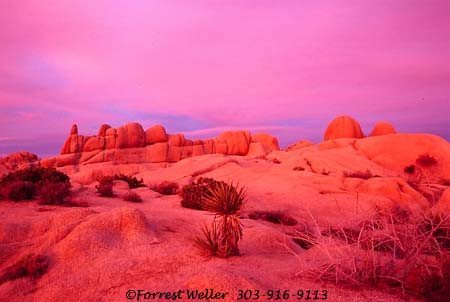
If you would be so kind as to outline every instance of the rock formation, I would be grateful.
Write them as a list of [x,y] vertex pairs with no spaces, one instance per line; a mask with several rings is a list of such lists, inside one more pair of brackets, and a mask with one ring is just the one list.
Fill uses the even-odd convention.
[[64,143],[59,156],[43,159],[40,164],[47,167],[58,167],[71,165],[100,163],[104,162],[123,163],[151,163],[176,162],[189,157],[210,154],[262,156],[274,150],[279,150],[278,140],[273,136],[262,133],[252,136],[248,131],[228,131],[221,134],[216,138],[203,140],[187,140],[183,134],[168,134],[163,126],[157,125],[151,127],[144,131],[143,127],[137,123],[129,123],[116,129],[107,124],[102,124],[96,136],[86,136],[78,134],[77,125],[73,125],[69,136]]
[[324,140],[329,140],[343,138],[355,138],[359,139],[365,137],[361,129],[360,124],[356,120],[351,117],[347,116],[339,116],[332,121],[328,126],[325,132],[324,136]]
[[392,134],[396,133],[396,131],[392,124],[388,122],[382,121],[380,121],[376,123],[369,136],[376,136],[383,135]]

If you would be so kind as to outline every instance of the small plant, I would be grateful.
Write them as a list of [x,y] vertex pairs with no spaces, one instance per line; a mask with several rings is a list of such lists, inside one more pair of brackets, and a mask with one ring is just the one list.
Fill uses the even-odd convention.
[[127,201],[137,203],[139,203],[143,201],[140,195],[135,192],[129,191],[127,195],[124,196],[124,200]]
[[358,178],[367,180],[368,179],[375,177],[370,170],[365,170],[367,171],[356,171],[352,172],[344,171],[343,174],[344,177],[353,178]]
[[306,168],[299,166],[297,166],[292,169],[295,171],[304,171],[305,169]]
[[437,165],[437,160],[432,156],[428,154],[421,154],[416,160],[416,164],[423,167],[428,168]]
[[163,182],[157,185],[150,186],[150,189],[159,193],[163,195],[173,195],[177,194],[179,187],[178,183],[174,182],[164,181]]
[[99,179],[99,183],[95,188],[97,189],[97,193],[101,196],[104,197],[112,197],[114,196],[113,187],[113,178],[111,177],[101,177],[103,178]]
[[143,179],[138,179],[134,176],[132,176],[121,174],[119,174],[114,176],[114,180],[120,180],[124,181],[128,183],[130,189],[142,187],[145,187],[145,184],[143,183]]
[[324,169],[322,169],[321,174],[325,176],[328,176],[330,173],[331,172]]
[[62,182],[55,182],[46,180],[41,186],[39,190],[39,194],[41,199],[40,204],[44,204],[59,205],[68,203],[67,199],[71,193],[70,189],[71,187],[70,183]]
[[220,183],[209,188],[209,198],[202,200],[202,208],[214,213],[214,217],[211,228],[205,227],[203,229],[204,238],[197,237],[195,240],[196,244],[201,248],[208,251],[212,255],[225,258],[233,256],[239,255],[238,243],[243,234],[242,224],[238,215],[242,205],[246,198],[244,188],[240,188],[232,184]]
[[254,220],[258,220],[260,219],[268,221],[275,224],[279,224],[289,226],[293,226],[298,224],[297,220],[290,216],[282,212],[278,211],[256,211],[249,214],[249,218]]
[[220,182],[215,180],[211,178],[204,178],[200,177],[198,180],[188,185],[186,185],[182,188],[181,193],[182,198],[181,203],[182,207],[195,209],[200,210],[205,210],[202,208],[203,200],[207,198],[211,197],[210,193],[210,189],[216,186],[222,182]]
[[279,159],[275,158],[274,157],[271,161],[272,163],[277,164],[281,164],[281,161]]
[[28,254],[22,258],[16,263],[6,268],[3,273],[0,277],[0,284],[5,283],[3,282],[14,280],[25,277],[38,278],[46,272],[48,268],[49,262],[47,257],[43,255]]
[[416,170],[416,166],[412,164],[413,165],[409,165],[404,168],[404,173],[411,175],[415,174]]

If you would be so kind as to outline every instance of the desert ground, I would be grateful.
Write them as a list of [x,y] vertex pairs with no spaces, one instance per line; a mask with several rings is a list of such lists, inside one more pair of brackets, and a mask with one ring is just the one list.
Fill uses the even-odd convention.
[[[41,159],[26,153],[3,158],[0,165],[1,174],[37,167],[51,167],[68,174],[71,184],[70,203],[41,204],[38,196],[32,200],[12,201],[5,198],[0,203],[0,301],[129,301],[126,296],[128,290],[172,292],[182,289],[210,289],[229,293],[222,301],[238,301],[239,290],[288,290],[292,293],[302,290],[327,290],[327,301],[444,301],[449,288],[448,242],[444,237],[433,237],[436,232],[422,233],[414,231],[426,222],[448,235],[448,215],[450,211],[450,145],[445,139],[429,134],[396,133],[392,125],[380,122],[368,137],[362,133],[358,123],[348,116],[331,121],[320,143],[301,141],[281,151],[275,138],[269,135],[252,135],[245,132],[228,132],[213,140],[191,141],[180,135],[168,135],[161,126],[143,132],[135,123],[115,129],[103,125],[97,136],[83,137],[74,126],[59,156]],[[239,256],[213,257],[194,242],[202,233],[202,226],[210,224],[214,216],[210,212],[181,206],[182,188],[200,179],[208,178],[245,188],[245,200],[238,214],[244,233],[239,243]],[[113,180],[113,197],[100,196],[96,187],[100,178],[119,174],[140,178],[146,187],[130,188],[126,181]],[[11,271],[29,255],[40,255],[46,264],[42,272],[32,275],[29,271],[10,277]],[[179,184],[179,190],[174,194],[162,194],[153,188],[164,182]],[[138,194],[143,201],[133,202],[122,200],[130,191]],[[299,297],[290,296],[283,301],[300,301]],[[435,246],[422,247],[429,239]],[[151,301],[169,301],[156,298]],[[436,223],[433,217],[441,217]]]

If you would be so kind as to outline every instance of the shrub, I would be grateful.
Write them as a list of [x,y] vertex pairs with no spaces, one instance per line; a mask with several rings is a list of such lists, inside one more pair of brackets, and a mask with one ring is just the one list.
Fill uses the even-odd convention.
[[210,178],[204,178],[200,177],[197,181],[183,187],[181,193],[182,198],[181,203],[182,207],[195,209],[200,210],[204,210],[202,207],[203,201],[205,198],[209,198],[211,195],[209,189],[214,187],[221,183],[223,183]]
[[416,164],[420,166],[429,168],[430,167],[437,165],[437,160],[432,156],[428,154],[421,154],[416,160]]
[[132,202],[139,203],[143,201],[140,195],[135,192],[129,191],[127,195],[124,196],[124,200],[127,201]]
[[211,228],[203,227],[203,234],[204,238],[197,237],[195,240],[196,244],[201,248],[208,251],[212,255],[225,258],[227,257],[239,255],[238,243],[243,234],[242,224],[238,215],[242,205],[246,198],[244,188],[240,188],[232,184],[220,183],[209,188],[209,197],[203,200],[201,207],[204,209],[214,213],[214,217]]
[[3,198],[8,199],[13,201],[30,200],[34,198],[36,191],[35,186],[32,182],[19,180],[14,180],[1,186],[0,190],[0,194]]
[[70,187],[71,187],[70,183],[62,182],[55,182],[46,180],[41,186],[39,190],[39,194],[41,199],[40,204],[44,204],[59,205],[63,204],[68,203],[67,198],[71,195]]
[[[40,196],[41,189],[44,185],[47,186],[51,183],[54,184],[63,184],[70,189],[70,178],[64,173],[52,168],[31,168],[8,173],[8,174],[2,177],[0,181],[0,194],[3,198],[7,198],[15,201],[22,200],[33,199],[38,192]],[[44,189],[42,192],[46,192]]]
[[124,181],[128,183],[130,189],[142,187],[145,187],[145,185],[142,178],[139,180],[134,176],[130,176],[122,174],[119,174],[114,176],[114,180],[120,180]]
[[304,171],[305,169],[306,168],[299,166],[297,166],[292,169],[295,171]]
[[16,263],[6,268],[3,273],[0,277],[0,284],[4,283],[4,282],[13,280],[24,277],[37,278],[41,276],[46,272],[48,268],[49,262],[47,257],[43,255],[28,254],[22,258]]
[[157,185],[154,185],[150,187],[151,189],[152,190],[157,192],[163,195],[173,195],[177,194],[179,187],[178,183],[166,181],[163,181],[163,182]]
[[413,175],[416,171],[416,166],[414,165],[408,165],[410,166],[406,166],[404,169],[404,173],[411,175]]
[[103,197],[112,197],[114,196],[113,187],[113,178],[111,177],[101,177],[103,178],[99,179],[99,184],[94,188],[96,188],[99,195]]
[[367,171],[356,171],[352,172],[344,171],[343,174],[344,177],[355,178],[359,178],[367,180],[368,179],[375,177],[370,170],[365,170]]
[[279,159],[275,158],[274,157],[271,161],[272,163],[277,164],[281,164],[281,161]]
[[264,220],[268,221],[275,224],[280,224],[288,226],[292,226],[297,225],[297,220],[290,216],[282,212],[278,211],[256,211],[249,214],[249,218],[255,220],[261,219]]

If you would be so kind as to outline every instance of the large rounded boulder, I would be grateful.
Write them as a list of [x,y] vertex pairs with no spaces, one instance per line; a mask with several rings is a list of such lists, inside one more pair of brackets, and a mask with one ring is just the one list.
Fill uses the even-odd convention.
[[227,155],[247,155],[249,148],[251,140],[251,134],[247,131],[227,131],[219,135],[218,140],[226,143],[227,149]]
[[167,142],[168,138],[168,136],[166,132],[166,129],[161,125],[156,125],[151,127],[145,131],[145,139],[146,145],[148,145],[161,142]]
[[396,131],[392,124],[388,122],[382,121],[380,121],[376,123],[369,136],[377,136],[382,135],[395,134],[396,132]]
[[343,138],[357,138],[355,139],[363,138],[364,136],[359,123],[353,118],[349,116],[339,116],[332,121],[328,126],[325,132],[324,136],[324,140],[329,140]]
[[143,127],[138,123],[129,123],[125,125],[118,128],[117,131],[116,143],[115,147],[119,149],[124,148],[130,148],[145,147],[145,133]]

